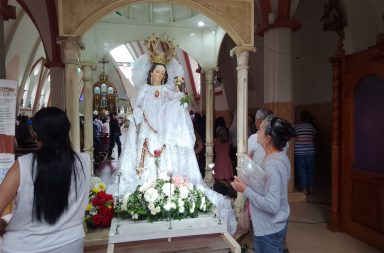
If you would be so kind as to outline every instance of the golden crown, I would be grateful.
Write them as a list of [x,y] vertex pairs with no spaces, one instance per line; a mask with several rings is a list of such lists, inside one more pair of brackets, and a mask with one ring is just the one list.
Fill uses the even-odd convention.
[[153,34],[148,38],[147,49],[149,51],[150,57],[151,62],[165,65],[176,55],[176,51],[177,45],[175,45],[174,40],[170,40],[168,35],[163,34],[160,36],[156,36]]

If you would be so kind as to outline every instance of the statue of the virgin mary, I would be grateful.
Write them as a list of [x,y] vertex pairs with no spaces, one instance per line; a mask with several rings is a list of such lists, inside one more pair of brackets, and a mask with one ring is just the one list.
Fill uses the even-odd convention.
[[[108,192],[117,195],[118,187],[120,196],[134,192],[138,185],[145,183],[148,179],[157,178],[161,174],[172,172],[172,174],[186,178],[195,185],[203,185],[208,198],[217,206],[221,217],[228,221],[229,232],[234,233],[236,229],[236,221],[231,206],[231,202],[222,195],[215,192],[208,188],[202,179],[194,150],[195,139],[194,130],[187,106],[179,101],[186,95],[178,88],[180,83],[174,83],[174,79],[178,82],[183,74],[183,68],[174,57],[176,46],[169,40],[163,36],[149,38],[147,47],[149,54],[144,54],[136,61],[132,70],[132,81],[139,90],[133,112],[128,116],[129,124],[127,139],[120,161],[120,168],[116,174],[120,172],[120,181],[119,188],[117,177],[113,184],[108,187]],[[157,50],[161,43],[164,52]]]

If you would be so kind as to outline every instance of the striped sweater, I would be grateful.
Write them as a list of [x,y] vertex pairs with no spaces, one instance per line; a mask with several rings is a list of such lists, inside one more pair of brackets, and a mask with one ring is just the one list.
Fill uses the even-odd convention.
[[297,136],[295,139],[295,155],[311,155],[315,153],[314,139],[316,134],[316,131],[312,124],[303,122],[299,123],[295,125],[295,130],[297,134]]

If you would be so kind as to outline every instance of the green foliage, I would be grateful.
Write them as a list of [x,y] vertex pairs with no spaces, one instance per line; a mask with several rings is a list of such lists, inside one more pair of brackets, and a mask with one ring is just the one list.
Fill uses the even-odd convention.
[[183,105],[185,103],[190,104],[192,101],[192,95],[188,94],[189,95],[186,95],[180,99],[180,105]]

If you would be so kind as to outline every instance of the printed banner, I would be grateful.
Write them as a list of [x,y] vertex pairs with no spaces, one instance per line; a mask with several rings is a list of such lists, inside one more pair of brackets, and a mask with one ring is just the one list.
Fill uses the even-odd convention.
[[14,146],[16,111],[17,81],[0,79],[0,183],[2,182],[7,172],[13,163],[15,159],[15,144]]

